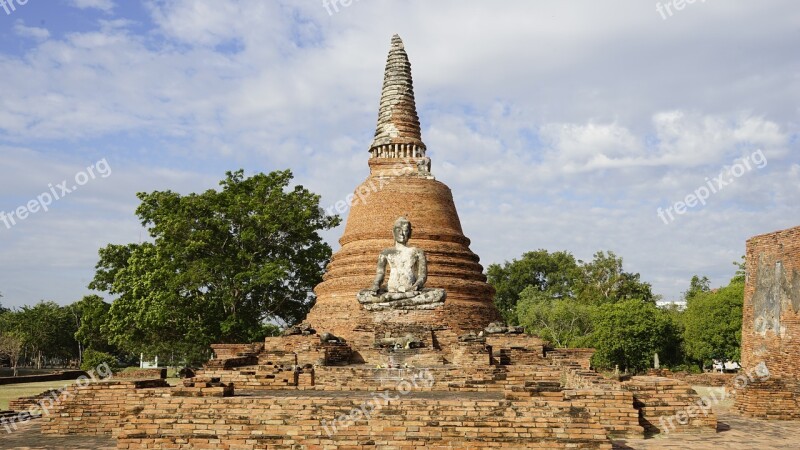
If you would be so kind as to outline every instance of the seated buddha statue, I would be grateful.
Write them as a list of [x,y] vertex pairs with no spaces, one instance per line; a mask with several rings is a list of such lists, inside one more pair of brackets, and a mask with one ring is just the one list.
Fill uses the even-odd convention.
[[[427,278],[427,263],[426,256],[423,250],[407,245],[412,233],[411,223],[404,217],[400,217],[394,222],[393,231],[395,246],[382,251],[378,258],[376,277],[371,287],[360,291],[357,295],[358,301],[368,310],[405,309],[432,309],[443,304],[445,297],[445,289],[435,288],[424,288]],[[386,288],[381,288],[386,275],[387,263],[389,270],[389,277]]]

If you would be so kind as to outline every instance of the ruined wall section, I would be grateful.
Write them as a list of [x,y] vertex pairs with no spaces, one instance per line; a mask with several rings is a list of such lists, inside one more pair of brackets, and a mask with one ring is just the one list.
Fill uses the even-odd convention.
[[745,416],[780,419],[794,419],[800,416],[797,411],[800,406],[800,365],[797,360],[800,350],[800,226],[754,237],[747,241],[746,260],[747,277],[744,295],[742,337],[742,365],[745,372],[756,371],[761,377],[736,391],[735,408]]
[[747,278],[744,295],[742,341],[742,364],[745,369],[754,368],[763,362],[772,376],[788,377],[800,380],[800,364],[795,360],[800,353],[800,226],[789,229],[754,237],[747,241],[746,260]]

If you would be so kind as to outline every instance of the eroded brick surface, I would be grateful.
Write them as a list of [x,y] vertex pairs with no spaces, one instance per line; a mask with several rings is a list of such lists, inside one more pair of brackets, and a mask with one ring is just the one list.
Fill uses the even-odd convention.
[[748,377],[747,383],[741,382],[741,389],[737,389],[736,409],[750,417],[782,419],[800,419],[800,364],[796,363],[800,351],[800,226],[789,229],[752,237],[746,243],[746,263],[747,277],[744,296],[742,335],[742,360],[743,372],[756,375]]

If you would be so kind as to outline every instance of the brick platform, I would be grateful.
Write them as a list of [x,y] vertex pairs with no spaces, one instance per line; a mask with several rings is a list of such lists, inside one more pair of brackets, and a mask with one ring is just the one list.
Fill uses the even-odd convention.
[[108,381],[92,383],[86,386],[71,386],[62,393],[60,402],[56,404],[51,412],[42,416],[42,434],[99,434],[114,435],[119,432],[121,422],[141,409],[148,399],[162,394],[169,386],[164,379],[131,381]]
[[630,381],[622,383],[623,388],[631,392],[635,399],[635,405],[640,415],[640,422],[648,433],[715,433],[717,428],[717,419],[712,405],[705,404],[697,393],[686,383],[678,380],[661,377],[648,377],[633,377]]
[[374,397],[367,395],[349,395],[345,397],[320,396],[308,390],[306,395],[271,397],[234,397],[221,400],[165,397],[152,399],[144,410],[126,424],[119,437],[119,447],[131,449],[178,448],[212,448],[224,440],[226,446],[244,449],[289,447],[296,445],[312,448],[470,448],[481,447],[504,448],[544,448],[611,449],[612,445],[596,417],[565,402],[539,402],[517,403],[501,399],[476,399],[465,393],[447,398],[414,393],[394,399],[367,418],[362,414],[352,416],[356,420],[334,421],[338,418],[359,410]]

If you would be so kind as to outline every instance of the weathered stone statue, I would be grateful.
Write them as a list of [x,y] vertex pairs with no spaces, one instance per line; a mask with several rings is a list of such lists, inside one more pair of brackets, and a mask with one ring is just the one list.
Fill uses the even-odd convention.
[[[411,223],[404,217],[400,217],[394,222],[393,233],[395,243],[394,247],[383,250],[379,256],[376,276],[372,286],[359,292],[357,296],[359,302],[368,310],[405,309],[432,309],[442,304],[445,299],[445,289],[429,288],[423,288],[427,278],[427,260],[423,250],[406,245],[411,237],[412,231]],[[389,267],[389,278],[386,289],[381,288],[386,275],[387,263]]]
[[411,334],[407,334],[401,337],[378,339],[375,346],[383,348],[404,349],[409,349],[420,348],[424,346],[424,343],[419,339]]

